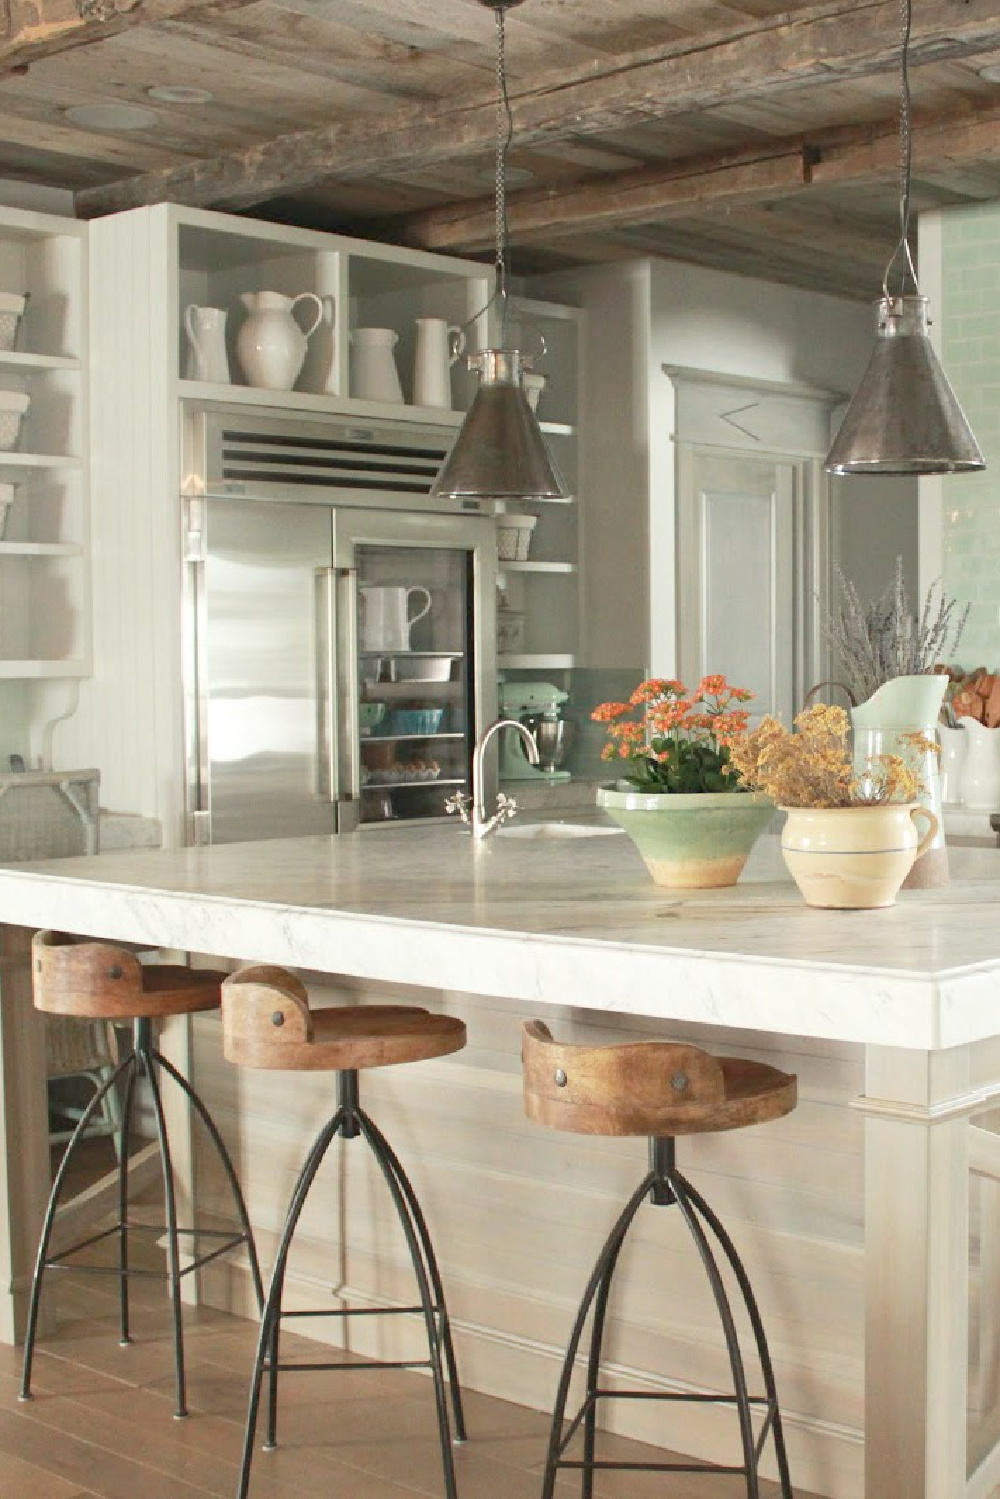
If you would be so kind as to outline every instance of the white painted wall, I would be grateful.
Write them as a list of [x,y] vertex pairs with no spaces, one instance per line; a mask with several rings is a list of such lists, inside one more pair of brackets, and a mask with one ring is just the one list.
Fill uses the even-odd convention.
[[[580,302],[589,309],[582,459],[587,477],[588,510],[583,528],[584,590],[582,660],[586,666],[649,668],[662,676],[676,673],[677,582],[675,561],[674,409],[671,385],[661,366],[670,364],[763,381],[806,385],[850,395],[867,362],[875,329],[872,306],[662,259],[598,267],[546,279],[544,294]],[[886,488],[886,480],[834,480],[834,556],[864,592],[885,572],[884,587],[900,553],[916,593],[917,500],[915,483]]]
[[48,213],[65,217],[75,217],[74,197],[72,191],[0,177],[0,205]]

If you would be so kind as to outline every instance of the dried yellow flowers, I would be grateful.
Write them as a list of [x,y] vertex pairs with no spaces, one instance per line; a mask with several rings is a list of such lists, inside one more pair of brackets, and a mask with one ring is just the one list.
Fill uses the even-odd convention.
[[[886,754],[870,757],[861,775],[854,770],[848,739],[851,723],[844,709],[819,703],[805,710],[795,718],[793,732],[772,717],[765,717],[758,726],[730,742],[730,760],[747,787],[767,793],[781,807],[833,808],[916,800],[923,787],[919,774],[902,755]],[[904,736],[916,756],[936,748],[932,742],[919,733]]]

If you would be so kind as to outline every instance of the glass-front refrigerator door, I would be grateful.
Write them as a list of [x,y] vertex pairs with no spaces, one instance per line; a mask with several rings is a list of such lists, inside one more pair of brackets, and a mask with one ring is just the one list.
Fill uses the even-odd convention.
[[349,768],[349,794],[355,798],[361,825],[443,817],[446,797],[469,788],[474,741],[496,714],[495,621],[495,531],[490,517],[412,516],[395,512],[336,511],[334,529],[338,591],[347,582],[346,616],[339,630],[340,764]]

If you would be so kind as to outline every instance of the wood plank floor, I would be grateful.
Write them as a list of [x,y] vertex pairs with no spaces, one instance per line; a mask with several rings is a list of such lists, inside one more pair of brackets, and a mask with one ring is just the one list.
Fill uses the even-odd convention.
[[[134,1345],[122,1350],[117,1344],[115,1287],[108,1278],[67,1274],[58,1277],[58,1329],[38,1344],[31,1403],[19,1403],[20,1351],[0,1346],[0,1499],[198,1499],[235,1494],[247,1379],[255,1338],[254,1325],[206,1308],[184,1311],[191,1417],[174,1421],[169,1310],[162,1286],[155,1282],[135,1281]],[[342,1374],[295,1374],[282,1381],[278,1451],[256,1454],[251,1482],[251,1499],[412,1499],[443,1494],[430,1381],[417,1373],[374,1369]],[[455,1451],[461,1499],[538,1499],[547,1420],[538,1412],[469,1391],[465,1398],[470,1441]],[[738,1478],[613,1472],[598,1474],[595,1489],[602,1499],[735,1499],[746,1491]],[[603,1457],[663,1460],[665,1453],[617,1438],[606,1436]],[[558,1490],[569,1497],[579,1492],[579,1479],[565,1474]],[[304,1339],[288,1337],[284,1345],[316,1349]],[[762,1493],[776,1496],[776,1486],[764,1484]]]

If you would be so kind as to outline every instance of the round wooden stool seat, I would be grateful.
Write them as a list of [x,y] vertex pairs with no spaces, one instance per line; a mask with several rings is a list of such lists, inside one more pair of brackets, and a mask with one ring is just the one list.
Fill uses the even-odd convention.
[[654,1041],[605,1046],[580,1046],[555,1043],[546,1024],[533,1020],[523,1026],[524,1099],[527,1116],[539,1123],[560,1130],[584,1134],[662,1138],[740,1128],[779,1118],[796,1108],[797,1079],[773,1067],[740,1058],[716,1058],[694,1046]]
[[466,1042],[466,1026],[460,1019],[431,1013],[417,1006],[353,1006],[311,1010],[304,985],[292,974],[283,968],[262,965],[245,968],[228,977],[222,985],[223,1043],[225,1058],[240,1065],[261,1069],[354,1071],[430,1059],[460,1050]]
[[223,973],[171,965],[144,965],[127,949],[51,931],[36,932],[32,944],[33,998],[36,1008],[47,1013],[78,1018],[116,1020],[166,1017],[218,1008]]

